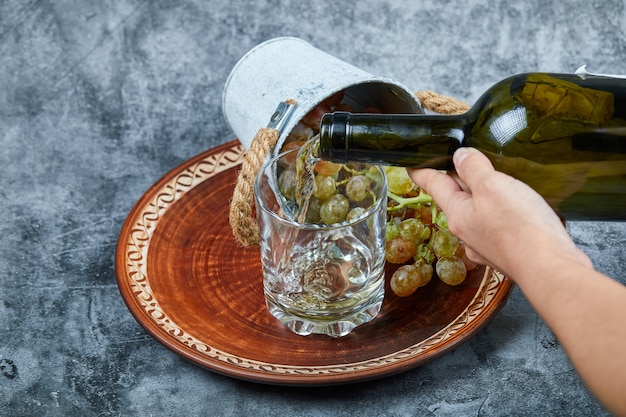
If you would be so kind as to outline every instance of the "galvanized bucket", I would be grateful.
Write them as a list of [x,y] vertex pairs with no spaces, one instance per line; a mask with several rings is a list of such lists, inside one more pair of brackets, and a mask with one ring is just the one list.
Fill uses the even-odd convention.
[[376,106],[382,113],[424,113],[421,105],[413,92],[401,84],[386,78],[368,73],[318,49],[301,39],[290,37],[283,37],[269,40],[255,47],[242,57],[232,70],[225,84],[222,100],[224,118],[247,150],[259,129],[268,126],[280,103],[290,100],[296,103],[280,123],[280,134],[275,150],[279,150],[290,132],[306,114],[323,101],[338,92],[345,91],[344,98],[357,111]]

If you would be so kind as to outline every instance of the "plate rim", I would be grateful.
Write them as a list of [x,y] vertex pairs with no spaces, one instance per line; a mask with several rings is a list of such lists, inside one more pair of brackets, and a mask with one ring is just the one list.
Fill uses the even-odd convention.
[[[144,192],[129,212],[121,228],[116,248],[115,265],[118,288],[125,304],[137,322],[153,337],[170,350],[197,365],[221,374],[243,380],[280,385],[313,386],[352,383],[394,375],[427,363],[458,347],[472,337],[492,320],[506,303],[515,285],[511,279],[486,266],[481,283],[470,303],[454,320],[433,335],[410,346],[387,355],[361,361],[331,365],[309,366],[268,363],[242,357],[230,352],[222,352],[199,340],[162,315],[166,313],[159,310],[158,300],[149,292],[149,277],[142,270],[145,266],[151,237],[161,216],[195,186],[224,171],[237,168],[243,160],[246,151],[236,139],[206,150],[183,162],[168,172]],[[427,358],[420,359],[419,354],[436,346]],[[461,328],[465,330],[462,337],[455,337]],[[450,342],[442,346],[436,344],[444,340]],[[429,346],[422,346],[428,341],[434,342]],[[140,224],[141,217],[148,224]]]

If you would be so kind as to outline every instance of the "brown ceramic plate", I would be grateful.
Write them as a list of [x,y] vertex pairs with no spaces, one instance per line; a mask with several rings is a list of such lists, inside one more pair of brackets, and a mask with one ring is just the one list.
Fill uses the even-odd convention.
[[122,227],[116,254],[117,281],[123,299],[136,320],[154,337],[168,348],[196,364],[219,373],[246,380],[285,385],[331,385],[366,380],[399,373],[428,362],[454,349],[471,337],[494,317],[506,301],[513,287],[512,282],[497,271],[483,267],[473,270],[462,285],[452,288],[436,279],[411,297],[398,299],[388,288],[381,314],[373,321],[359,327],[348,336],[337,339],[319,335],[303,337],[291,333],[267,312],[264,303],[259,252],[257,248],[243,249],[232,236],[228,219],[228,206],[244,152],[239,142],[233,141],[207,151],[191,159],[169,173],[150,188],[135,205]]

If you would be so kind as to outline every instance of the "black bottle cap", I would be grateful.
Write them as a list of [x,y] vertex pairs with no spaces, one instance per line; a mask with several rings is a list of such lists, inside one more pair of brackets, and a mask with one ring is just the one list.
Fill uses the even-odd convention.
[[323,115],[321,120],[319,133],[320,143],[319,151],[321,158],[337,162],[346,161],[349,129],[351,114],[347,112],[335,112]]

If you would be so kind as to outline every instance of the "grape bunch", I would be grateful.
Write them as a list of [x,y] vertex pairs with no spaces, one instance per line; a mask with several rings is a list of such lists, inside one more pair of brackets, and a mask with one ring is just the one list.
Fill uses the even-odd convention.
[[[304,222],[311,224],[334,224],[352,220],[362,216],[366,211],[376,203],[376,187],[383,183],[380,172],[374,166],[355,163],[347,164],[339,164],[321,160],[314,166],[314,184],[311,195],[307,196],[308,204],[305,214]],[[285,160],[281,164],[284,168],[277,179],[280,192],[288,199],[294,200],[297,186],[297,172],[295,164]]]
[[384,167],[388,182],[388,222],[386,226],[386,241],[385,254],[387,262],[400,265],[391,277],[390,284],[392,291],[400,297],[410,296],[419,288],[428,284],[435,273],[443,283],[453,286],[461,284],[465,279],[468,271],[473,269],[477,266],[466,257],[464,243],[448,230],[445,214],[438,208],[430,196],[417,188],[410,178],[405,168],[397,167]]

